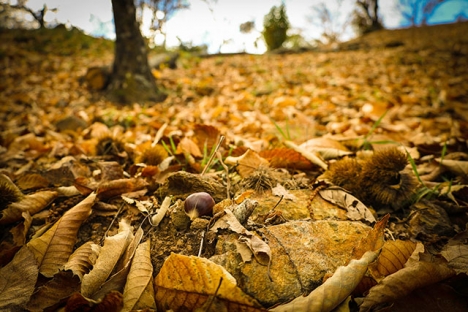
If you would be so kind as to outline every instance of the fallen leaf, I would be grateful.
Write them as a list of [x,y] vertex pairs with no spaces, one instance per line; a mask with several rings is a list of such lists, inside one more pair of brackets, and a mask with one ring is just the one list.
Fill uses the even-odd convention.
[[150,252],[151,248],[149,239],[145,242],[140,244],[136,250],[128,275],[123,294],[124,304],[122,311],[129,311],[140,308],[155,308],[154,294],[148,294],[145,290],[148,286],[148,284],[152,284],[153,267],[151,261],[151,256]]
[[156,302],[159,310],[170,309],[175,311],[184,310],[194,310],[202,306],[208,299],[210,295],[214,295],[218,287],[221,277],[222,281],[217,293],[217,298],[223,302],[229,311],[265,311],[257,301],[246,294],[238,287],[235,279],[222,267],[207,259],[193,256],[187,256],[176,254],[171,254],[164,263],[160,271],[154,280],[156,292]]
[[335,186],[331,186],[327,188],[319,191],[320,196],[324,199],[338,206],[347,210],[346,216],[351,220],[357,221],[364,220],[372,223],[376,221],[375,217],[369,209],[359,200],[344,189],[340,187]]
[[2,212],[2,216],[0,219],[0,225],[5,224],[13,223],[21,220],[23,212],[28,211],[32,215],[33,215],[47,207],[59,194],[55,191],[41,191],[33,194],[28,195],[18,202],[12,203],[5,209]]
[[369,269],[373,277],[378,281],[379,281],[386,276],[390,275],[403,268],[405,264],[409,258],[412,254],[416,247],[416,243],[409,241],[397,240],[395,241],[387,241],[383,244],[382,250],[376,262],[371,264]]
[[33,254],[28,247],[23,246],[16,254],[12,261],[4,267],[0,269],[0,309],[4,311],[8,311],[12,308],[24,307],[33,293],[38,276],[38,266]]
[[468,274],[468,247],[467,242],[468,236],[468,232],[466,230],[451,238],[448,242],[443,248],[441,255],[448,261],[448,265],[458,273],[463,273]]
[[86,242],[74,251],[67,262],[64,266],[64,270],[72,270],[73,274],[78,276],[81,282],[83,275],[88,273],[95,263],[100,251],[100,246],[91,242]]
[[377,222],[367,236],[362,239],[359,243],[354,249],[352,255],[351,259],[358,259],[366,252],[370,250],[372,251],[376,251],[383,247],[384,243],[384,231],[387,223],[390,216],[391,215],[387,214],[381,220]]
[[229,156],[224,161],[226,164],[235,166],[240,175],[244,178],[249,177],[256,170],[261,167],[268,167],[269,165],[268,161],[261,157],[255,152],[249,149],[242,156],[236,157]]
[[113,236],[105,238],[104,244],[93,268],[89,273],[82,277],[81,292],[85,297],[92,297],[100,288],[110,275],[121,256],[126,250],[130,240],[132,237],[131,227],[126,219],[123,219],[119,224],[119,233]]
[[42,286],[38,287],[35,291],[31,299],[26,307],[28,311],[38,311],[36,312],[44,311],[46,308],[51,307],[58,303],[62,300],[69,297],[75,292],[79,291],[80,287],[80,280],[78,276],[74,276],[74,274],[70,271],[66,272],[62,271],[55,275],[52,279]]
[[129,244],[127,248],[121,258],[116,265],[114,270],[116,273],[109,277],[107,281],[101,285],[100,290],[93,294],[93,299],[99,300],[105,297],[108,293],[112,291],[116,291],[123,292],[127,277],[133,257],[137,248],[139,245],[143,236],[143,231],[140,227],[136,232],[132,240]]
[[298,146],[309,152],[318,152],[326,160],[330,159],[334,159],[351,154],[348,148],[341,143],[335,140],[329,138],[317,137],[319,138],[314,138],[307,141]]
[[60,270],[67,261],[73,250],[77,238],[76,235],[81,225],[92,212],[91,208],[96,198],[96,194],[92,193],[86,198],[74,207],[66,212],[49,230],[39,237],[31,240],[27,245],[33,252],[39,265],[39,272],[47,277],[51,277]]
[[273,195],[283,197],[283,199],[288,200],[295,201],[296,199],[296,197],[285,189],[282,185],[278,183],[276,187],[272,188],[272,193]]
[[269,310],[274,312],[291,311],[308,311],[312,312],[319,311],[331,311],[349,296],[362,279],[367,269],[369,264],[377,258],[379,252],[371,251],[367,251],[360,260],[353,259],[347,266],[342,266],[337,269],[331,278],[327,279],[323,284],[318,287],[307,296],[305,297],[299,297],[286,304],[278,306]]
[[376,305],[384,303],[389,303],[409,294],[415,290],[426,286],[431,285],[455,275],[455,271],[451,269],[445,264],[439,264],[420,261],[410,266],[404,268],[388,276],[377,285],[370,289],[369,293],[364,299],[360,307],[360,311],[369,311]]

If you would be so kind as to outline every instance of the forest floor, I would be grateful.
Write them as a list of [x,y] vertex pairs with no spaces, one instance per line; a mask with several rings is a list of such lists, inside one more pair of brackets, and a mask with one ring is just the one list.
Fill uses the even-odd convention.
[[[223,311],[276,309],[322,311],[341,304],[348,311],[385,309],[392,304],[392,311],[428,310],[465,311],[468,307],[467,268],[468,170],[468,22],[455,24],[376,32],[332,48],[294,54],[236,55],[205,58],[183,54],[176,69],[152,69],[158,85],[169,95],[164,102],[123,105],[106,100],[98,91],[91,91],[83,78],[90,67],[111,66],[114,54],[110,42],[63,29],[39,31],[1,30],[0,57],[0,310],[54,311],[66,306],[66,311],[104,309],[108,311],[152,309]],[[207,216],[189,218],[184,212],[184,200],[193,193],[208,192],[215,201],[214,212],[208,207],[190,207]],[[196,194],[198,201],[207,202],[206,194]],[[396,292],[393,285],[406,285]]]

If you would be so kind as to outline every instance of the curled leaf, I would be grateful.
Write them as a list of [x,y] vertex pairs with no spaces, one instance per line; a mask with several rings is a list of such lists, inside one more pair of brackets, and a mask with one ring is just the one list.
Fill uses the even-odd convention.
[[9,205],[6,209],[2,211],[2,216],[0,219],[0,225],[12,223],[21,220],[23,212],[28,211],[32,215],[40,211],[49,205],[58,195],[58,193],[54,191],[41,191],[24,197],[18,202],[13,203]]
[[71,270],[74,274],[78,276],[81,281],[83,275],[88,273],[95,263],[100,251],[100,246],[91,242],[87,242],[81,246],[77,249],[75,251],[70,257],[68,261],[64,266],[64,270]]
[[87,274],[83,276],[81,288],[81,293],[87,297],[91,297],[96,292],[97,292],[110,275],[121,256],[125,251],[132,236],[131,228],[125,219],[119,223],[119,233],[111,237],[107,237],[105,240],[99,256],[92,270]]
[[360,311],[370,311],[372,307],[378,304],[391,302],[401,297],[403,297],[409,294],[414,290],[430,285],[431,285],[455,275],[455,271],[451,269],[445,264],[440,264],[420,261],[415,263],[416,264],[404,268],[391,275],[387,276],[382,282],[370,289],[369,294],[365,297],[363,302],[360,307]]
[[[150,253],[151,249],[149,240],[140,244],[137,249],[128,275],[123,294],[124,298],[124,306],[122,311],[129,311],[134,310],[136,306],[141,306],[140,301],[146,299],[146,295],[145,290],[148,286],[148,284],[152,284],[153,267],[151,261],[151,255]],[[153,296],[152,301],[150,300],[150,305],[144,308],[155,308],[154,295]]]
[[40,273],[47,277],[51,277],[60,270],[67,261],[73,250],[76,240],[76,235],[81,225],[91,213],[91,209],[97,194],[93,193],[64,214],[49,230],[39,237],[31,240],[27,245],[33,252],[39,264]]
[[283,311],[307,311],[311,312],[324,311],[331,311],[349,296],[362,279],[370,263],[376,259],[378,253],[374,251],[369,251],[364,254],[360,260],[353,259],[347,266],[342,266],[337,269],[331,278],[327,279],[324,283],[313,291],[306,297],[299,297],[288,303],[269,310],[274,312]]
[[406,262],[414,251],[416,247],[416,243],[409,241],[395,240],[397,241],[386,241],[378,258],[376,262],[369,267],[370,271],[374,277],[378,280],[384,277],[394,273],[399,270],[403,268]]

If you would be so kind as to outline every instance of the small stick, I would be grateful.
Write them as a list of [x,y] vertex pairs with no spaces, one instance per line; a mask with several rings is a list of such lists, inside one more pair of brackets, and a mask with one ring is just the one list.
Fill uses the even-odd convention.
[[216,153],[216,151],[218,151],[221,145],[225,138],[222,134],[215,149],[211,155],[206,165],[201,174],[202,175],[204,175],[208,169],[213,160],[214,157]]
[[104,234],[100,241],[101,247],[104,243],[104,240],[118,216],[121,212],[123,207],[124,207],[124,203],[123,205],[122,203],[118,211],[112,220],[108,228]]
[[204,242],[205,232],[206,231],[202,231],[202,236],[199,250],[198,255],[198,257],[200,257],[202,252]]

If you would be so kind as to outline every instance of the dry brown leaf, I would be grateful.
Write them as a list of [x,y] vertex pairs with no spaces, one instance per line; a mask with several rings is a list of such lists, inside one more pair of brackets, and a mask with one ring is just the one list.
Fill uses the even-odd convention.
[[278,149],[266,150],[259,152],[259,155],[268,161],[269,161],[271,167],[276,168],[284,168],[300,170],[310,170],[313,168],[313,164],[309,160],[303,156],[298,152],[292,149],[288,148],[276,148]]
[[79,291],[80,287],[80,281],[78,277],[73,275],[73,273],[69,271],[67,272],[61,271],[54,276],[53,279],[49,281],[45,284],[37,289],[36,290],[28,303],[27,308],[28,311],[35,311],[39,312],[58,303],[63,299],[68,297],[75,292]]
[[272,188],[272,194],[276,196],[283,197],[284,200],[288,200],[295,201],[296,199],[296,197],[287,190],[282,185],[278,183],[276,186],[277,187]]
[[38,262],[40,273],[47,277],[51,277],[60,270],[67,261],[73,250],[77,238],[76,235],[81,225],[92,212],[92,207],[97,195],[93,193],[64,214],[51,228],[41,236],[32,240],[28,243],[28,247],[33,251]]
[[349,296],[362,279],[370,263],[375,260],[379,253],[373,251],[369,251],[364,254],[360,260],[353,259],[347,266],[342,266],[337,269],[331,278],[327,279],[322,285],[318,287],[307,296],[305,297],[299,297],[286,304],[270,309],[270,311],[280,312],[285,311],[308,311],[312,312],[325,311],[331,311]]
[[252,173],[256,170],[261,167],[268,167],[269,165],[268,161],[261,157],[255,152],[249,149],[242,156],[236,157],[231,156],[226,158],[225,161],[226,164],[236,166],[237,171],[238,171],[242,178],[246,178],[252,175]]
[[81,282],[83,275],[88,273],[95,263],[100,251],[100,246],[89,241],[82,245],[77,249],[73,253],[70,257],[68,261],[64,266],[64,270],[72,270],[73,274],[78,276]]
[[20,189],[25,190],[27,190],[45,188],[49,185],[49,181],[41,175],[39,174],[27,174],[17,179],[16,183]]
[[376,221],[375,217],[369,209],[360,201],[355,197],[347,192],[345,189],[335,186],[331,186],[326,189],[319,191],[320,196],[324,199],[338,206],[347,210],[347,217],[351,220],[357,221],[360,220],[364,220],[372,223]]
[[409,258],[412,254],[416,247],[416,243],[409,241],[395,240],[397,241],[386,241],[383,246],[380,254],[376,262],[370,265],[369,269],[373,277],[378,281],[379,281],[384,277],[394,273],[399,270],[402,269]]
[[468,274],[468,245],[466,244],[468,237],[468,231],[465,230],[457,235],[450,239],[441,252],[441,255],[448,261],[448,265],[458,273],[463,273]]
[[13,240],[16,246],[21,246],[25,244],[28,231],[32,223],[32,218],[29,213],[28,211],[22,213],[22,217],[24,221],[11,229],[10,232],[13,236]]
[[10,311],[10,308],[16,308],[23,307],[28,302],[30,297],[33,293],[38,276],[38,267],[33,253],[24,245],[17,253],[11,262],[4,267],[0,269],[0,310],[5,311]]
[[194,142],[190,139],[186,137],[184,137],[179,143],[176,150],[176,154],[186,154],[186,153],[195,157],[203,157],[203,155],[200,150],[196,143]]
[[10,204],[7,208],[2,211],[2,218],[0,218],[0,225],[12,223],[21,220],[23,212],[28,211],[32,215],[40,211],[49,205],[59,194],[55,191],[41,191],[33,194],[28,195],[24,197],[21,201]]
[[0,200],[0,211],[6,208],[6,206],[10,203],[20,201],[23,197],[24,199],[24,195],[18,186],[6,175],[2,173],[0,173],[0,190],[2,194],[2,198]]
[[390,215],[388,214],[375,224],[373,228],[365,238],[360,241],[358,245],[353,251],[352,259],[359,259],[365,252],[370,251],[376,251],[380,249],[384,244],[384,231]]
[[218,229],[229,229],[239,234],[239,242],[243,243],[250,249],[252,253],[255,257],[258,262],[263,265],[268,265],[271,260],[271,250],[269,246],[254,233],[247,230],[239,221],[234,214],[230,209],[225,209],[225,215],[215,222],[214,225],[210,228],[210,232],[211,231],[217,232]]
[[65,309],[66,312],[80,312],[84,311],[103,312],[120,312],[123,306],[123,297],[121,293],[117,291],[112,291],[105,296],[101,301],[98,301],[86,298],[81,294],[77,292],[72,295],[68,300]]
[[446,168],[451,172],[462,177],[467,177],[468,175],[468,161],[455,160],[449,159],[445,159],[437,158],[436,161]]
[[314,153],[312,153],[290,141],[285,141],[284,144],[288,147],[298,152],[313,163],[321,167],[322,169],[327,170],[328,166],[323,160]]
[[117,290],[115,291],[123,292],[131,262],[135,253],[136,249],[139,245],[143,236],[143,231],[140,227],[136,232],[132,240],[129,244],[123,255],[115,267],[117,272],[110,277],[93,296],[93,299],[98,300],[102,299],[107,294],[112,291]]
[[314,138],[307,141],[298,146],[310,152],[318,152],[326,160],[331,159],[335,159],[347,155],[352,154],[346,146],[339,142],[335,140],[329,138],[317,137],[319,138]]
[[200,151],[204,150],[206,148],[208,152],[211,152],[212,148],[217,144],[220,132],[216,127],[210,125],[196,124],[193,129],[194,133],[194,139],[196,142]]
[[148,183],[142,179],[132,178],[130,179],[123,179],[108,181],[104,181],[106,182],[100,184],[96,191],[99,199],[103,200],[111,198],[115,196],[119,196],[125,193],[129,193],[134,191],[141,190],[148,186]]
[[110,275],[121,256],[125,251],[131,239],[133,240],[132,229],[127,220],[123,219],[119,224],[119,233],[111,237],[106,237],[105,241],[98,258],[92,270],[87,274],[83,276],[81,288],[81,293],[86,297],[92,297],[93,294],[97,292]]
[[455,271],[451,269],[445,264],[441,264],[425,262],[420,261],[410,266],[404,268],[388,276],[377,285],[370,289],[369,294],[365,297],[361,306],[360,307],[360,311],[370,311],[374,305],[385,303],[389,303],[409,294],[415,290],[426,286],[431,285],[455,275]]
[[[155,309],[154,293],[151,298],[148,298],[148,293],[144,291],[148,288],[148,284],[152,284],[153,267],[151,261],[151,252],[150,239],[145,242],[140,244],[136,250],[127,278],[123,294],[124,298],[124,306],[122,311],[129,311],[134,310],[136,306]],[[140,301],[144,301],[147,305],[141,304]]]
[[159,310],[170,309],[175,311],[184,310],[194,310],[202,306],[210,296],[215,294],[221,279],[223,279],[217,293],[217,298],[223,302],[229,311],[265,311],[257,301],[246,294],[238,287],[235,279],[222,267],[207,259],[193,256],[187,256],[176,254],[171,254],[164,263],[159,273],[155,278],[156,298],[156,302]]

